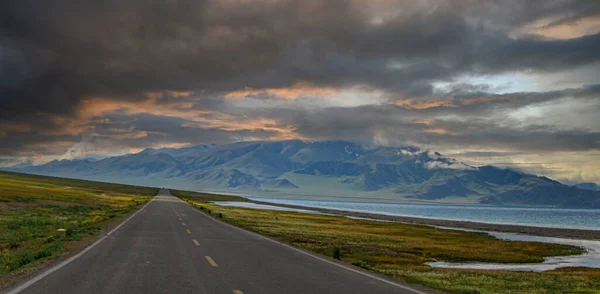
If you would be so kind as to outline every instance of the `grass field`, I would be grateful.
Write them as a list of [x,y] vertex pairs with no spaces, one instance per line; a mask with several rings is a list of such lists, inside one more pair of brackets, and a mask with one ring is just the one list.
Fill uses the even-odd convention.
[[[95,182],[0,172],[0,287],[27,271],[76,247],[78,243],[97,233],[112,221],[116,220],[137,209],[157,194],[159,189]],[[67,230],[59,233],[57,229]]]
[[172,195],[182,198],[190,198],[192,197],[198,200],[203,202],[224,201],[247,201],[245,198],[236,196],[228,195],[223,195],[206,193],[192,192],[188,191],[176,190],[171,189],[170,191]]
[[[260,210],[220,206],[208,203],[221,197],[207,194],[181,193],[174,192],[174,195],[181,197],[201,210],[237,226],[325,255],[332,257],[338,253],[341,260],[366,269],[404,281],[454,293],[600,293],[600,270],[581,268],[563,269],[540,273],[476,270],[439,269],[426,266],[424,262],[436,260],[453,261],[473,261],[511,263],[541,262],[545,256],[578,254],[583,251],[579,248],[570,246],[540,243],[504,241],[496,239],[486,234],[436,229],[426,226],[348,219],[343,217]],[[235,199],[217,199],[230,201]]]

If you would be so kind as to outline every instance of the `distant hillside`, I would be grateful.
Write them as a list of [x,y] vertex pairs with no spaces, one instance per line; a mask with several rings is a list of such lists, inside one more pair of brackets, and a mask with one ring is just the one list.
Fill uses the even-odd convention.
[[597,188],[587,184],[571,187],[546,178],[491,166],[475,167],[444,157],[440,153],[421,150],[414,147],[381,147],[369,148],[347,141],[304,142],[297,140],[267,142],[244,142],[222,145],[204,145],[175,149],[147,149],[139,153],[113,157],[95,161],[87,160],[69,160],[53,161],[41,166],[22,165],[11,169],[22,172],[144,185],[156,185],[199,190],[234,191],[253,194],[311,196],[322,196],[351,197],[418,202],[472,203],[502,205],[537,205],[561,207],[600,207],[600,193]]
[[600,191],[600,185],[593,183],[581,183],[579,184],[573,185],[573,187],[576,187],[580,189],[595,191]]

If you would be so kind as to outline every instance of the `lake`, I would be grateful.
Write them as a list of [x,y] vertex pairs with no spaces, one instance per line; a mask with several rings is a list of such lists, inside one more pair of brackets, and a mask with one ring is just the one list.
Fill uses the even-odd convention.
[[319,200],[285,199],[257,197],[247,197],[248,199],[278,204],[285,204],[319,208],[402,216],[437,219],[453,220],[500,224],[522,225],[544,227],[600,230],[600,209],[570,209],[550,208],[482,206],[466,205],[420,204],[387,203],[377,202],[362,202]]

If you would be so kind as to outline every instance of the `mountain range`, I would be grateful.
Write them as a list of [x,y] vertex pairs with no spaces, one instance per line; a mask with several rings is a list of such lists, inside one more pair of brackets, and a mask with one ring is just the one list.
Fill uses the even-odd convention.
[[439,153],[424,150],[414,147],[369,147],[346,141],[305,142],[298,140],[276,141],[242,142],[222,145],[202,145],[180,148],[146,149],[141,152],[97,160],[76,159],[72,160],[56,160],[40,166],[25,165],[14,167],[9,170],[27,173],[105,181],[141,185],[159,186],[197,190],[205,190],[267,196],[377,200],[385,201],[433,202],[496,205],[521,205],[567,207],[600,208],[600,191],[565,185],[547,178],[492,166],[475,167],[443,156]]

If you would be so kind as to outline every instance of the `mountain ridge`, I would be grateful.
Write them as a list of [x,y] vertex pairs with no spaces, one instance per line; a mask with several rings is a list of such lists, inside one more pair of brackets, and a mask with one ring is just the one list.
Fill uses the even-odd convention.
[[334,141],[306,142],[298,140],[282,141],[262,141],[240,142],[222,145],[200,145],[181,148],[146,149],[138,153],[111,157],[91,162],[85,159],[67,160],[55,160],[43,165],[8,169],[28,173],[110,181],[142,185],[161,183],[166,186],[198,190],[236,191],[247,193],[260,193],[303,196],[301,195],[343,195],[368,199],[395,199],[402,201],[511,205],[600,208],[600,192],[565,185],[547,178],[492,166],[474,167],[443,156],[439,153],[412,147],[366,147],[356,143],[338,140]]
[[576,187],[580,189],[596,191],[600,191],[600,185],[599,185],[595,183],[587,182],[589,183],[581,183],[573,185],[573,187]]

